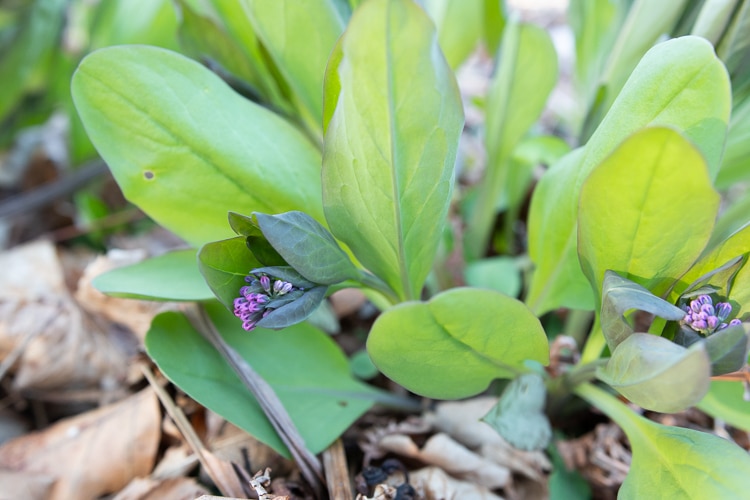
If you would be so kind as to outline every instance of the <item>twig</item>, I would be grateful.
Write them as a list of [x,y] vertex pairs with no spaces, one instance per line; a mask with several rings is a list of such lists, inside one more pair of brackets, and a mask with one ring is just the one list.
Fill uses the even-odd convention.
[[208,460],[204,454],[205,448],[202,442],[182,411],[173,401],[156,379],[155,375],[145,363],[140,363],[140,367],[142,372],[171,418],[182,434],[205,470],[219,489],[223,495],[228,496],[235,492],[226,490],[221,474],[213,468],[212,463]]
[[303,439],[282,403],[270,385],[231,347],[225,342],[200,304],[189,304],[185,310],[186,316],[197,330],[212,344],[233,369],[243,383],[253,395],[276,431],[290,452],[300,468],[301,473],[320,497],[323,490],[324,481],[322,467],[317,457],[308,450]]
[[324,451],[323,456],[323,460],[328,488],[329,496],[331,499],[342,500],[353,500],[353,495],[345,453],[344,447],[341,439],[337,439],[331,446]]

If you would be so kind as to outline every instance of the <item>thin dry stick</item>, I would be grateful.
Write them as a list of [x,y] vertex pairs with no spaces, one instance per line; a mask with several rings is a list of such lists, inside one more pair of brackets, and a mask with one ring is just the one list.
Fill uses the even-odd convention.
[[180,431],[204,468],[224,496],[230,496],[233,492],[225,489],[219,473],[213,470],[211,463],[207,460],[203,454],[205,448],[202,442],[180,408],[179,409],[156,379],[155,375],[147,365],[140,363],[140,369],[155,392],[168,414]]
[[197,304],[191,304],[186,307],[185,314],[193,325],[214,347],[230,365],[243,383],[253,395],[278,434],[296,461],[304,477],[319,495],[323,490],[324,481],[322,467],[317,457],[308,450],[303,439],[277,395],[267,382],[231,347],[226,343],[217,330],[201,305]]
[[329,496],[331,499],[342,500],[353,500],[353,496],[347,463],[344,447],[340,437],[328,448],[323,452],[323,460],[328,488]]

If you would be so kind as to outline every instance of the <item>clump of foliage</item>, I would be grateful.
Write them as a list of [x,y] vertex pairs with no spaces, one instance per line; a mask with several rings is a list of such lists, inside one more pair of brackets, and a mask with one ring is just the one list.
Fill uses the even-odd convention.
[[[273,386],[313,453],[323,449],[372,404],[390,397],[351,376],[346,360],[327,335],[304,320],[317,317],[326,295],[344,287],[360,287],[381,310],[367,338],[367,354],[382,373],[418,395],[444,400],[481,394],[496,378],[509,381],[498,405],[484,419],[516,447],[533,450],[552,446],[549,410],[579,396],[621,425],[634,450],[631,470],[620,492],[624,498],[687,494],[699,486],[702,495],[720,498],[744,493],[750,459],[740,447],[709,434],[655,424],[628,408],[614,393],[654,412],[676,412],[694,405],[741,428],[750,429],[739,382],[712,382],[712,377],[737,372],[747,363],[750,328],[743,321],[750,306],[748,195],[726,197],[729,206],[720,211],[722,193],[750,176],[748,153],[750,59],[747,38],[750,9],[742,2],[718,15],[710,0],[702,4],[571,1],[569,15],[576,42],[576,74],[582,111],[561,122],[574,144],[538,133],[536,123],[558,78],[556,52],[546,31],[506,15],[496,2],[381,0],[256,1],[196,3],[180,0],[182,47],[223,76],[180,54],[151,46],[121,46],[94,51],[80,63],[71,83],[75,104],[90,138],[131,201],[194,246],[100,278],[99,286],[109,293],[158,299],[201,301],[220,334]],[[167,376],[196,399],[284,453],[285,448],[263,414],[220,357],[180,313],[158,315],[147,338],[147,350]],[[483,181],[470,187],[457,182],[456,158],[465,115],[453,71],[480,41],[497,59],[484,103],[487,163]],[[554,321],[562,311],[569,318],[562,331],[580,342],[581,360],[554,373],[548,368]],[[466,272],[457,278],[444,270],[458,259]],[[532,170],[541,162],[550,166],[535,185]],[[523,216],[524,194],[533,189],[527,217]],[[515,227],[527,227],[528,238],[519,240]]]

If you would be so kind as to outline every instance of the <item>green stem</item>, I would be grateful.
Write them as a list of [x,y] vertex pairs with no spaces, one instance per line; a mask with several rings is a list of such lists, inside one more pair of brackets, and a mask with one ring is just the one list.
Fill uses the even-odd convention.
[[594,324],[582,351],[581,363],[589,363],[594,361],[600,357],[606,346],[606,340],[604,337],[599,318],[596,317]]
[[590,325],[594,316],[593,311],[581,310],[570,310],[566,318],[564,329],[565,334],[573,338],[578,346],[582,346],[586,340],[587,335],[590,330],[589,324]]
[[374,275],[364,271],[359,271],[359,282],[363,285],[379,292],[390,301],[391,305],[394,305],[402,302],[396,293],[381,279]]

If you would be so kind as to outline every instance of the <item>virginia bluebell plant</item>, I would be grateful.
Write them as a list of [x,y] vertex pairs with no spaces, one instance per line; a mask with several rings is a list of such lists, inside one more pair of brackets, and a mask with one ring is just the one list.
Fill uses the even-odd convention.
[[234,315],[241,319],[243,329],[247,331],[253,330],[259,321],[269,315],[272,311],[297,299],[303,294],[303,290],[295,287],[292,283],[278,279],[274,280],[272,285],[270,276],[264,275],[258,277],[251,272],[244,280],[250,284],[240,289],[240,296],[234,300]]

